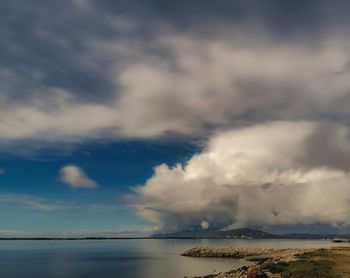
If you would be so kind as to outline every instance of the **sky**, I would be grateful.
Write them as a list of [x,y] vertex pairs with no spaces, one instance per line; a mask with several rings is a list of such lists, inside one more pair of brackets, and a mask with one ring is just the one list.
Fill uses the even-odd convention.
[[272,232],[350,232],[350,137],[349,133],[350,75],[349,1],[303,0],[286,1],[204,0],[171,1],[149,0],[63,0],[3,0],[0,6],[0,236],[137,236],[195,228],[231,229],[250,226]]

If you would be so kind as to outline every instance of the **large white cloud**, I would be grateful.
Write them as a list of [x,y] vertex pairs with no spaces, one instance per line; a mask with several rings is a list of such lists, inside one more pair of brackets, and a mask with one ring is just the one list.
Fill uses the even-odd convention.
[[68,165],[63,167],[60,171],[60,176],[62,181],[70,186],[74,188],[82,188],[93,189],[97,187],[97,183],[88,177],[82,169],[74,165]]
[[221,133],[211,138],[206,149],[201,153],[192,157],[184,166],[180,165],[173,167],[162,165],[156,166],[154,175],[142,186],[136,188],[136,196],[129,197],[129,201],[141,216],[151,221],[161,230],[174,230],[202,225],[205,221],[209,227],[232,227],[276,225],[310,224],[319,223],[337,226],[350,225],[350,150],[349,129],[345,126],[312,122],[270,122]]

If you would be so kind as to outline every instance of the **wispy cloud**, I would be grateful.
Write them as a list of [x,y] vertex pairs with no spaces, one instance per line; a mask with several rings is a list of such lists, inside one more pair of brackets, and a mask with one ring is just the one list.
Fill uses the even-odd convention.
[[94,236],[115,237],[145,237],[155,232],[155,230],[151,228],[147,228],[141,227],[138,229],[123,230],[111,229],[79,229],[65,230],[59,233],[64,236],[72,236],[76,237],[83,236]]
[[60,177],[62,181],[71,187],[76,188],[80,188],[93,189],[97,187],[97,183],[88,177],[83,170],[78,167],[74,165],[68,165],[63,167],[60,171]]
[[60,200],[50,200],[36,197],[32,195],[16,194],[0,194],[0,206],[5,206],[18,207],[23,209],[27,208],[35,210],[44,211],[69,211],[72,213],[79,213],[87,211],[113,211],[118,210],[125,209],[125,207],[114,203],[110,203],[102,202],[101,203],[95,202],[90,203],[80,202],[68,202]]
[[46,211],[50,211],[54,210],[63,209],[67,207],[61,202],[50,202],[40,198],[34,197],[29,195],[11,194],[2,194],[4,195],[0,195],[0,204],[6,205],[17,206],[23,208],[23,207],[37,210]]
[[5,169],[0,168],[0,175],[6,174],[4,173],[6,172]]
[[23,236],[29,233],[21,230],[9,230],[1,229],[0,232],[0,237],[4,236],[7,237],[18,237]]

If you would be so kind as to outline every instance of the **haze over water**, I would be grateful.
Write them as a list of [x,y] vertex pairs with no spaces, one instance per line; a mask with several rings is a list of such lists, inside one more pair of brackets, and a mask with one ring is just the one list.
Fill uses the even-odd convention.
[[317,240],[230,240],[222,239],[218,240],[212,239],[193,240],[147,239],[137,239],[133,240],[114,240],[50,241],[0,241],[0,277],[27,278],[35,278],[39,277],[48,278],[73,278],[81,277],[88,278],[103,277],[107,278],[112,277],[125,278],[123,277],[158,278],[164,277],[171,278],[208,274],[216,272],[227,271],[249,263],[243,260],[226,258],[227,259],[213,258],[194,258],[179,256],[182,252],[192,247],[204,245],[213,246],[262,247],[271,248],[306,247],[314,248],[327,247],[335,244],[329,241]]

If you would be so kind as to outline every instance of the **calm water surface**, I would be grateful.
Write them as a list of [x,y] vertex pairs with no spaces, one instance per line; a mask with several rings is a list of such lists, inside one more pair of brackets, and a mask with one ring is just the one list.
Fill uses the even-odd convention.
[[262,247],[271,248],[306,247],[328,247],[335,244],[329,241],[309,240],[235,240],[231,239],[209,240],[168,240],[138,239],[138,240],[56,241],[0,241],[0,278],[7,278],[40,278],[81,278],[106,278],[113,277],[122,278],[126,277],[131,278],[158,278],[163,277],[170,278],[208,274],[213,273],[215,268],[216,272],[226,271],[247,263],[242,260],[233,259],[197,258],[183,257],[178,255],[189,248],[196,246],[218,246]]

